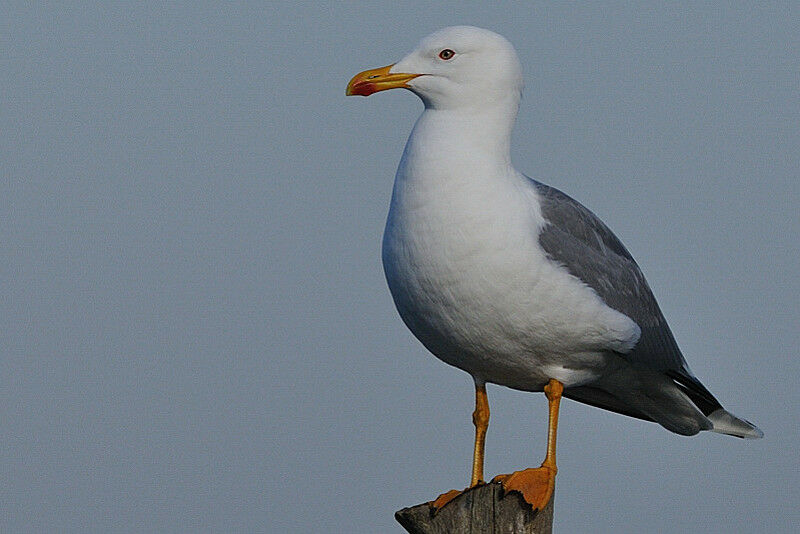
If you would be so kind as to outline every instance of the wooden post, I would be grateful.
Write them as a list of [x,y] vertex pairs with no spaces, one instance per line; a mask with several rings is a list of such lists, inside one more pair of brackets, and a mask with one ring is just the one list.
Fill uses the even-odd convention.
[[490,483],[466,491],[447,504],[434,515],[428,503],[406,508],[396,512],[395,519],[411,534],[444,534],[467,533],[508,534],[551,534],[553,517],[553,498],[541,511],[534,513],[518,492],[512,492],[505,494],[500,483]]

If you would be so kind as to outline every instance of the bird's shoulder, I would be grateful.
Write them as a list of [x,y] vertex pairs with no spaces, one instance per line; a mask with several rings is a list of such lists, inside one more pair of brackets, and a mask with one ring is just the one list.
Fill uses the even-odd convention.
[[580,244],[594,250],[604,256],[615,255],[625,259],[635,265],[634,259],[620,240],[603,221],[584,205],[558,189],[527,177],[533,185],[538,196],[542,213],[546,223],[546,227],[542,237],[546,240],[550,237],[558,237],[562,239],[566,236]]
[[531,180],[536,190],[544,223],[539,235],[539,244],[551,260],[557,262],[574,276],[593,289],[609,306],[626,315],[644,327],[665,322],[652,293],[638,265],[620,240],[596,215],[580,203],[556,188]]
[[612,231],[591,211],[573,198],[555,188],[531,179],[536,191],[545,223],[539,234],[539,243],[548,256],[597,293],[608,306],[628,316],[640,326],[642,334],[635,348],[624,356],[631,362],[651,368],[674,371],[683,376],[692,376],[655,298],[641,270],[627,249]]

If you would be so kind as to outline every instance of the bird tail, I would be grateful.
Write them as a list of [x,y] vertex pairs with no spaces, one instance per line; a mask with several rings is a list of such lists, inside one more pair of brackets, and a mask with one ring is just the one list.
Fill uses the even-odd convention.
[[706,416],[713,425],[711,431],[738,437],[742,438],[757,439],[763,437],[763,432],[753,424],[745,420],[739,418],[722,408],[719,408]]

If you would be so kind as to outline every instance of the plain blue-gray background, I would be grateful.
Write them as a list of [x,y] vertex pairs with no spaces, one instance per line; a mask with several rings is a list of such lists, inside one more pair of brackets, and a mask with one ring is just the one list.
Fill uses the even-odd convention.
[[[795,532],[800,518],[799,325],[800,21],[797,2],[676,5],[621,3],[483,6],[448,2],[375,3],[123,4],[3,4],[0,28],[0,531],[12,532],[400,532],[392,512],[468,483],[472,441],[470,377],[428,355],[397,318],[381,272],[378,250],[396,164],[421,103],[409,92],[393,91],[364,98],[344,98],[344,86],[355,72],[397,61],[426,34],[443,26],[472,23],[500,32],[515,43],[524,66],[526,89],[512,148],[518,169],[566,191],[590,207],[614,229],[640,263],[694,371],[730,410],[759,424],[767,436],[757,442],[706,433],[686,439],[649,424],[567,401],[563,402],[555,526],[562,532]],[[545,452],[545,398],[489,386],[492,415],[487,448],[487,475],[537,465]]]

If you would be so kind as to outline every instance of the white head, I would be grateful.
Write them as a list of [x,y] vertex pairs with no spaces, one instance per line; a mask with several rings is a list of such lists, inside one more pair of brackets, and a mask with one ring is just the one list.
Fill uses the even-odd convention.
[[476,108],[483,109],[498,105],[506,108],[511,105],[516,111],[523,85],[521,67],[513,46],[502,36],[484,29],[468,26],[455,26],[442,29],[423,39],[415,49],[396,64],[363,72],[353,78],[348,86],[347,94],[369,95],[375,92],[395,88],[407,88],[419,96],[427,108],[438,109]]

